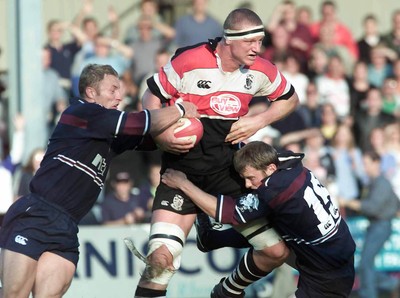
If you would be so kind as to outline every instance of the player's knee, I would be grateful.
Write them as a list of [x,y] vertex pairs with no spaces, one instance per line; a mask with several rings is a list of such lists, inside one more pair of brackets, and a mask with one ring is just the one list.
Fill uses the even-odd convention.
[[255,261],[256,259],[257,264],[261,269],[266,271],[270,271],[275,268],[281,266],[286,260],[289,257],[290,251],[284,243],[283,241],[272,246],[266,247],[260,250],[255,250],[253,253]]
[[289,256],[290,252],[290,251],[283,241],[280,242],[270,247],[265,247],[263,251],[263,253],[280,265],[282,265]]
[[148,258],[148,264],[145,271],[144,277],[147,281],[164,285],[168,284],[173,275],[180,266],[181,255],[185,239],[185,235],[182,229],[177,225],[163,222],[165,223],[156,223],[152,225],[150,234]]
[[173,257],[171,253],[165,245],[162,245],[159,247],[148,256],[148,264],[154,267],[158,267],[164,269],[174,270],[175,269],[173,265]]

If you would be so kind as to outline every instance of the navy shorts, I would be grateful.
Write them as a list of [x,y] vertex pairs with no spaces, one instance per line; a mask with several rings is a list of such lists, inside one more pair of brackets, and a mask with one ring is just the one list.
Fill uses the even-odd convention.
[[5,216],[0,231],[0,247],[6,249],[26,255],[37,261],[45,251],[55,253],[77,265],[79,256],[78,227],[75,221],[60,207],[49,202],[34,194],[30,194],[19,199],[10,207]]
[[350,296],[355,278],[354,260],[352,257],[348,263],[342,266],[340,269],[320,271],[305,268],[298,264],[299,275],[298,288],[295,294],[295,298],[346,298]]
[[[187,174],[187,178],[193,183],[204,191],[216,196],[220,194],[235,196],[248,192],[244,185],[244,181],[232,167],[216,173],[208,175],[191,175]],[[200,210],[181,190],[173,189],[162,183],[157,188],[157,189],[152,210],[162,209],[171,211],[182,215],[189,214],[195,214],[200,212]]]

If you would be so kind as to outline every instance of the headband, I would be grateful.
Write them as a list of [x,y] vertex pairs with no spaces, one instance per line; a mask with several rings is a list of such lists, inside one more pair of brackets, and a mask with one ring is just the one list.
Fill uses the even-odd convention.
[[258,36],[265,36],[265,30],[263,25],[260,25],[249,29],[237,30],[225,29],[224,31],[224,35],[225,39],[230,40],[238,40],[248,38],[252,38]]

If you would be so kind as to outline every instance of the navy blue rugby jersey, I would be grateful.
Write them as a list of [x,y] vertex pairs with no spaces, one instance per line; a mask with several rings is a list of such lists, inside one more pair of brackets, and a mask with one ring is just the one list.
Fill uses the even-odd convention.
[[48,147],[46,153],[39,169],[31,181],[30,188],[31,192],[39,195],[45,199],[59,205],[78,221],[91,209],[104,185],[105,180],[112,158],[118,154],[130,149],[134,149],[142,142],[150,127],[150,114],[147,110],[136,113],[127,113],[111,109],[107,109],[97,104],[87,102],[80,99],[73,99],[70,106],[63,112],[57,125],[49,140]]
[[355,244],[347,225],[340,215],[338,207],[332,201],[327,190],[307,168],[303,167],[301,161],[302,155],[295,156],[291,167],[280,168],[274,173],[254,192],[241,196],[235,200],[226,196],[219,196],[216,214],[216,220],[223,223],[239,224],[250,222],[255,219],[264,217],[268,218],[271,224],[283,238],[288,246],[292,248],[296,254],[299,264],[318,271],[338,268],[349,261],[353,256],[355,249]]

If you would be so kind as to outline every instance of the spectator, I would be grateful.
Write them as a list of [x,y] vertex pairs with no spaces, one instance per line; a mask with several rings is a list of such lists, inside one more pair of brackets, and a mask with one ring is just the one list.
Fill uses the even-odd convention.
[[395,55],[390,49],[381,44],[379,44],[372,48],[370,53],[371,55],[371,61],[368,65],[368,79],[371,85],[379,88],[383,86],[383,81],[388,77],[392,75],[392,66],[390,61],[394,61]]
[[3,216],[14,201],[13,180],[13,176],[17,168],[21,163],[24,151],[24,129],[25,123],[23,115],[17,115],[14,120],[14,132],[13,134],[10,152],[0,163],[0,188],[1,192],[0,207],[0,215]]
[[374,128],[386,125],[395,121],[395,117],[392,115],[383,112],[382,109],[383,102],[382,95],[380,90],[376,88],[372,88],[367,92],[366,103],[366,109],[361,111],[356,114],[354,121],[353,132],[356,139],[357,146],[359,146],[364,153],[372,148],[370,148],[369,137],[371,132]]
[[359,60],[364,61],[362,62],[370,63],[370,57],[371,57],[370,53],[372,48],[376,46],[380,43],[382,43],[382,36],[379,32],[378,27],[378,21],[375,15],[369,14],[363,19],[363,34],[361,38],[357,41],[357,45],[359,52]]
[[[175,36],[175,29],[167,24],[162,18],[159,12],[158,1],[154,0],[140,0],[140,13],[138,19],[140,22],[140,19],[145,18],[149,19],[151,23],[151,35],[155,38],[160,40],[164,40],[164,42],[168,42],[172,40]],[[136,21],[128,27],[125,33],[124,43],[128,45],[139,41],[140,31],[138,27],[138,21]]]
[[[360,198],[362,186],[366,183],[366,179],[362,161],[362,153],[360,148],[356,146],[355,140],[350,127],[345,124],[340,124],[337,129],[335,134],[331,142],[330,153],[333,159],[335,170],[335,187],[336,191],[332,194],[339,200],[354,200]],[[354,214],[354,212],[350,212],[350,210],[342,210],[344,215],[350,216]]]
[[306,101],[299,106],[298,111],[302,118],[307,128],[316,128],[321,126],[322,122],[321,117],[322,119],[322,105],[319,96],[317,88],[314,82],[310,82],[306,88],[305,100]]
[[366,152],[363,157],[364,167],[366,172],[370,179],[370,182],[366,196],[362,200],[340,201],[341,206],[349,208],[360,213],[368,218],[369,223],[364,240],[359,267],[360,284],[359,295],[362,298],[378,298],[379,289],[394,290],[398,290],[399,281],[382,272],[378,272],[375,267],[375,257],[389,238],[392,232],[392,221],[400,207],[399,204],[399,199],[394,192],[390,183],[381,172],[381,160],[379,155],[375,152]]
[[99,34],[95,39],[95,52],[94,56],[84,59],[81,66],[81,71],[86,65],[93,64],[106,64],[110,65],[120,74],[124,73],[128,68],[130,64],[131,58],[133,57],[134,53],[132,49],[124,44],[114,39],[109,38]]
[[371,151],[375,151],[380,155],[381,159],[381,171],[391,182],[395,181],[392,184],[397,195],[400,197],[399,186],[398,182],[397,182],[399,178],[398,161],[400,154],[398,141],[399,135],[398,128],[399,130],[399,122],[390,123],[385,126],[377,127],[372,129],[369,139]]
[[396,95],[400,96],[400,58],[394,60],[392,64],[393,68],[393,78],[395,82],[395,86],[396,92],[395,90]]
[[396,118],[400,119],[400,94],[396,93],[397,82],[395,81],[393,77],[387,77],[384,81],[381,89],[382,91],[382,96],[383,102],[382,111],[388,114],[394,115]]
[[270,124],[272,128],[278,130],[282,138],[285,134],[302,131],[306,129],[306,126],[300,114],[297,109],[291,113],[284,118],[275,122]]
[[128,172],[120,172],[116,174],[111,183],[113,191],[107,195],[101,205],[102,217],[102,223],[105,225],[128,225],[141,222],[144,218],[145,213],[144,209],[140,206],[136,195],[133,194],[134,181],[131,178]]
[[300,104],[305,103],[306,99],[306,90],[309,83],[309,79],[305,74],[301,72],[301,65],[299,59],[295,55],[290,54],[286,58],[284,62],[284,67],[282,70],[282,72],[295,88],[299,98]]
[[330,190],[332,183],[336,182],[335,181],[336,173],[335,165],[329,147],[324,144],[324,138],[322,134],[318,131],[305,138],[305,143],[302,151],[304,152],[305,156],[304,162],[305,166],[309,168],[317,177],[321,182],[324,185]]
[[18,198],[22,196],[26,195],[30,192],[29,187],[30,182],[32,178],[40,166],[40,164],[44,156],[45,152],[44,148],[35,148],[31,153],[29,157],[28,161],[20,171],[18,171],[18,175],[15,176],[15,181],[17,192],[16,194]]
[[145,16],[142,16],[137,23],[139,34],[137,41],[128,45],[133,49],[133,55],[130,66],[127,70],[131,79],[138,87],[141,83],[141,82],[147,74],[156,70],[155,62],[155,58],[158,51],[165,46],[162,40],[153,36],[152,35],[152,22],[150,18]]
[[290,0],[285,0],[276,6],[276,8],[272,11],[270,20],[267,25],[267,31],[271,33],[280,25],[288,32],[289,36],[289,50],[299,61],[301,70],[305,69],[306,62],[313,44],[313,39],[310,32],[309,27],[297,22],[296,15],[296,6],[294,2]]
[[62,107],[66,107],[66,104],[68,96],[60,83],[60,76],[54,69],[50,67],[52,59],[51,52],[50,48],[44,48],[42,51],[43,81],[43,93],[42,98],[43,108],[46,112],[47,120],[47,125],[49,132],[48,134],[49,136],[54,127],[56,123],[57,114],[61,113],[60,108]]
[[[371,130],[368,141],[369,141],[368,148],[372,151],[374,151],[377,152],[382,158],[386,151],[385,148],[385,143],[384,128],[382,127],[376,127]],[[382,170],[384,171],[383,167]]]
[[384,151],[381,155],[382,159],[382,170],[387,178],[391,183],[396,194],[400,199],[400,125],[399,121],[395,121],[397,122],[387,124],[383,129],[384,145]]
[[368,67],[366,62],[362,61],[358,61],[354,64],[352,75],[349,80],[350,94],[350,114],[354,120],[355,115],[363,109],[364,109],[366,96],[368,91],[372,86],[368,79]]
[[385,45],[396,53],[398,58],[400,58],[400,9],[398,9],[392,12],[392,26],[389,32],[384,35],[383,37],[383,41]]
[[[75,56],[71,71],[72,90],[72,94],[79,97],[78,83],[82,68],[83,61],[95,55],[95,41],[99,34],[106,36],[103,32],[100,32],[99,25],[97,19],[90,14],[93,12],[93,0],[82,0],[82,8],[73,23],[80,27],[85,37],[80,51]],[[113,6],[108,6],[108,20],[111,25],[111,34],[108,35],[110,40],[116,40],[114,45],[118,46],[119,34],[119,17]]]
[[346,47],[354,60],[358,59],[358,50],[356,42],[354,39],[350,29],[345,25],[341,23],[337,16],[337,7],[333,1],[328,0],[322,2],[320,11],[321,19],[310,26],[311,33],[316,40],[320,37],[320,31],[323,26],[327,24],[333,26],[333,36],[334,44]]
[[399,172],[398,168],[400,152],[399,144],[397,144],[399,136],[399,123],[395,122],[382,127],[377,127],[372,130],[369,137],[371,151],[375,151],[380,155],[381,159],[381,170],[387,179],[391,181],[395,192],[400,198],[399,186],[398,182],[399,176]]
[[312,12],[310,7],[306,5],[301,5],[303,6],[298,6],[296,12],[297,17],[297,21],[298,23],[306,26],[310,29],[311,24],[313,23],[312,18],[313,20]]
[[143,208],[144,212],[144,217],[142,222],[147,223],[151,223],[151,216],[153,203],[157,187],[160,183],[160,179],[161,163],[153,161],[149,166],[148,175],[148,179],[139,187],[137,191],[138,191],[137,195],[138,195],[139,206]]
[[[98,34],[104,32],[100,32],[99,25],[97,19],[94,17],[92,15],[94,9],[93,0],[82,0],[82,6],[78,14],[74,20],[74,24],[80,27],[84,34],[85,39],[83,43],[82,48],[81,54],[83,54],[81,58],[86,58],[94,54],[94,41]],[[119,40],[119,17],[116,11],[111,4],[108,8],[108,21],[111,25],[111,34],[109,34],[110,38]]]
[[142,98],[144,93],[147,88],[147,79],[151,77],[155,72],[158,72],[161,67],[167,64],[171,56],[171,54],[167,49],[163,48],[159,49],[154,58],[154,69],[145,75],[140,84],[139,89],[138,98],[140,99]]
[[271,61],[277,65],[278,69],[283,69],[284,65],[285,58],[290,54],[289,41],[289,34],[283,26],[279,25],[271,32],[271,45],[267,46],[264,50],[260,55],[262,57],[266,59]]
[[331,23],[326,23],[321,26],[319,33],[319,40],[314,46],[322,49],[326,53],[329,58],[336,56],[340,57],[343,62],[345,68],[345,72],[348,76],[352,70],[353,65],[356,60],[355,58],[351,56],[347,48],[340,44],[335,43],[334,36],[334,25]]
[[331,103],[335,109],[336,112],[339,119],[344,120],[349,117],[350,113],[350,88],[348,80],[346,76],[342,59],[338,56],[332,56],[329,60],[326,73],[316,79],[316,84],[318,91],[320,97],[323,103]]
[[[48,40],[45,48],[49,50],[49,55],[51,58],[49,66],[59,74],[59,84],[66,90],[69,96],[71,88],[71,72],[73,63],[75,56],[80,50],[85,38],[83,32],[81,32],[79,28],[72,23],[64,22],[57,20],[50,20],[47,25],[47,30]],[[66,43],[63,42],[63,37],[64,33],[67,29],[71,32],[74,38],[73,40]]]
[[329,58],[327,53],[320,47],[314,45],[311,51],[306,74],[309,78],[309,79],[314,81],[321,76],[324,75],[327,69],[328,62]]
[[183,47],[196,44],[218,36],[222,36],[223,32],[221,23],[214,18],[208,14],[207,10],[208,0],[191,0],[191,12],[181,17],[176,21],[175,26],[176,34],[174,43],[176,47]]
[[329,145],[338,127],[339,121],[334,105],[335,104],[329,103],[324,103],[326,104],[322,104],[321,125],[320,129],[323,136],[325,140],[325,144]]

